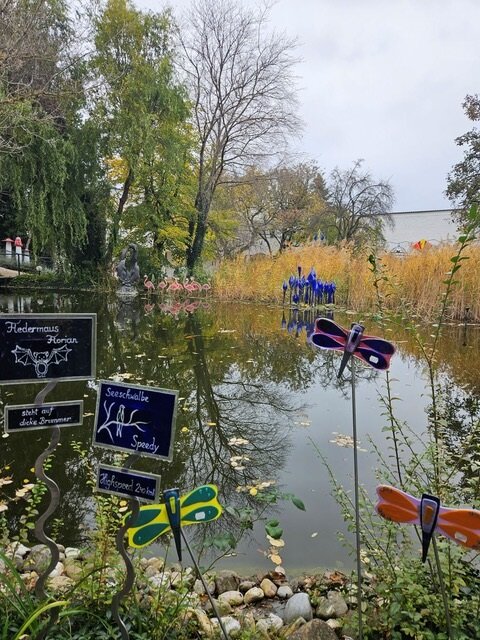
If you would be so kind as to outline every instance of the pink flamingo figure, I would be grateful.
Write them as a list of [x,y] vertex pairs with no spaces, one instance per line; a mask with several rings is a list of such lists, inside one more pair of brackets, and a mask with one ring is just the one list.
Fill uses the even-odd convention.
[[189,281],[188,278],[187,279],[183,284],[184,289],[190,294],[194,292],[196,290],[195,287],[192,282]]
[[161,294],[162,293],[164,292],[167,286],[167,283],[164,278],[163,280],[160,281],[157,286],[157,290],[159,290]]
[[152,281],[148,279],[148,275],[144,275],[144,286],[147,291],[147,295],[148,295],[153,291],[155,290],[155,287]]
[[169,293],[174,293],[183,290],[183,284],[179,283],[177,278],[175,278],[173,282],[168,286],[167,291]]
[[202,289],[205,293],[206,295],[211,289],[211,285],[207,282],[202,285]]
[[199,283],[192,278],[190,284],[192,288],[192,291],[200,291],[202,287],[201,287],[200,283]]

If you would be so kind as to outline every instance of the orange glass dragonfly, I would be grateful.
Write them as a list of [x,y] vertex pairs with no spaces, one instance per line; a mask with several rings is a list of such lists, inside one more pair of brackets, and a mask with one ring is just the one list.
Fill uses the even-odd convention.
[[422,562],[426,561],[429,545],[435,531],[466,547],[474,549],[480,549],[480,511],[472,509],[461,509],[442,507],[437,497],[427,494],[423,494],[421,499],[416,498],[394,487],[383,485],[377,487],[378,502],[375,509],[383,518],[400,523],[407,523],[420,526],[422,530]]

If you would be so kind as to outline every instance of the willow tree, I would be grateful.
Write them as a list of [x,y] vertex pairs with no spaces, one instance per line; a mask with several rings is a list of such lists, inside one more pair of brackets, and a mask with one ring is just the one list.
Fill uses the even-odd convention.
[[283,35],[267,31],[268,12],[245,9],[235,0],[198,0],[187,16],[185,29],[180,35],[183,52],[182,66],[194,108],[193,122],[197,139],[197,170],[194,212],[189,223],[189,244],[187,254],[187,266],[190,272],[194,269],[202,254],[213,196],[225,173],[238,173],[247,165],[282,152],[289,136],[299,131],[299,123],[295,110],[296,105],[293,72],[295,61],[293,54],[295,42]]
[[9,213],[0,223],[6,233],[17,233],[30,239],[35,254],[52,256],[58,264],[69,266],[77,248],[82,247],[86,237],[87,221],[83,200],[87,187],[87,176],[80,156],[77,133],[83,126],[79,114],[83,98],[83,87],[81,65],[77,53],[72,53],[78,47],[67,3],[62,0],[3,0],[0,9],[0,22],[2,37],[0,41],[0,200]]
[[188,114],[184,90],[176,80],[172,60],[172,26],[170,12],[146,13],[138,10],[125,0],[109,0],[96,22],[94,69],[100,80],[100,89],[95,98],[92,113],[103,133],[104,146],[103,152],[112,170],[112,196],[115,202],[111,220],[109,250],[110,255],[118,241],[120,227],[125,223],[140,235],[150,232],[155,243],[162,246],[166,236],[164,227],[169,224],[171,229],[186,228],[186,222],[182,223],[181,207],[183,186],[189,172],[189,152],[190,136],[185,122]]

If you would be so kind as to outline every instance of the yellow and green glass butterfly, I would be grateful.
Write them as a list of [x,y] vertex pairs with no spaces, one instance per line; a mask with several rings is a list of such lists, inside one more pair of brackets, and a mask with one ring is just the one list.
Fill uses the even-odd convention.
[[[217,499],[218,489],[215,485],[208,484],[198,487],[180,498],[180,518],[181,526],[213,521],[221,515],[223,510]],[[141,548],[151,543],[161,535],[171,531],[171,526],[165,503],[141,506],[139,515],[127,532],[128,536],[128,543],[130,547]],[[126,514],[124,521],[130,516]]]

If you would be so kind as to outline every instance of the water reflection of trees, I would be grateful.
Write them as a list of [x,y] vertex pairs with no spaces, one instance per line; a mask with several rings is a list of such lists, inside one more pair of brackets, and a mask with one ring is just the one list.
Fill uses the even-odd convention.
[[[346,396],[350,391],[348,376],[339,382],[336,377],[339,363],[338,354],[318,351],[307,345],[304,327],[290,333],[282,330],[282,310],[263,306],[218,304],[210,311],[199,309],[194,313],[166,314],[157,306],[145,313],[143,299],[127,304],[101,296],[94,297],[42,294],[41,298],[32,294],[22,305],[32,312],[96,312],[98,316],[97,375],[99,379],[120,379],[136,384],[178,389],[180,396],[174,458],[171,464],[142,460],[138,466],[148,471],[162,472],[162,487],[179,486],[184,492],[205,481],[220,485],[224,504],[257,509],[258,501],[247,492],[238,492],[236,488],[252,486],[261,481],[277,481],[292,446],[294,416],[310,398],[308,394],[313,385],[339,388]],[[68,544],[77,544],[82,523],[86,520],[91,505],[88,501],[87,470],[68,443],[80,440],[92,468],[98,460],[109,460],[108,452],[90,448],[97,391],[83,382],[59,383],[47,401],[84,398],[86,418],[83,427],[62,430],[61,445],[53,458],[51,474],[61,485],[63,496],[58,514],[64,522],[64,535]],[[473,328],[467,332],[467,347],[463,347],[463,327],[445,329],[438,364],[455,379],[476,386],[480,333]],[[0,464],[12,463],[17,486],[32,475],[29,469],[48,442],[48,431],[12,435],[1,443]],[[0,403],[30,404],[41,385],[16,385],[11,387],[0,387]],[[398,344],[400,355],[418,357],[418,350],[410,333],[400,328],[388,335]],[[235,528],[236,522],[228,515],[215,525],[220,529]],[[17,311],[19,302],[0,299],[0,309]],[[19,506],[8,513],[12,529],[18,527]],[[372,377],[376,373],[365,367],[357,367],[358,375]],[[368,321],[368,333],[382,335],[380,330]],[[352,318],[337,316],[336,321],[347,327]],[[233,465],[234,456],[246,456],[245,464]],[[247,444],[240,444],[234,438],[247,440]],[[301,320],[306,326],[311,319]]]

